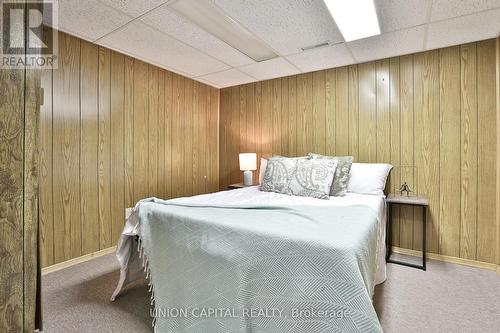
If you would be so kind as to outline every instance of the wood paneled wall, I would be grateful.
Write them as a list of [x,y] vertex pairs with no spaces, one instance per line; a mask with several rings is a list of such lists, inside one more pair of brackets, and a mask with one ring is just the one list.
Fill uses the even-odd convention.
[[[0,68],[0,75],[0,332],[34,332],[37,304],[38,263],[37,258],[38,212],[37,171],[38,130],[40,70],[20,67],[14,69]],[[21,26],[11,27],[10,35],[18,38],[26,35],[28,28]],[[26,51],[26,43],[22,47]],[[19,56],[25,56],[23,51]]]
[[0,104],[0,201],[1,208],[0,223],[0,325],[0,331],[21,330],[23,326],[23,224],[23,176],[24,158],[23,154],[24,122],[24,70],[9,70],[1,69],[0,73],[1,93]]
[[218,125],[219,93],[216,89],[63,33],[59,33],[59,68],[44,72],[42,79],[45,102],[41,109],[40,190],[41,251],[43,267],[115,246],[124,223],[125,208],[133,206],[140,199],[152,196],[168,198],[211,192],[218,189]]
[[[497,196],[495,187],[497,175],[496,80],[495,76],[496,40],[487,40],[479,42],[339,68],[253,83],[221,90],[220,127],[220,188],[242,180],[238,165],[238,152],[255,152],[264,157],[276,154],[293,156],[306,154],[311,151],[324,154],[353,155],[356,161],[390,163],[396,166],[391,175],[391,183],[394,192],[404,180],[418,193],[428,195],[430,202],[427,241],[429,250],[435,253],[491,263],[496,261],[496,214]],[[421,210],[401,206],[395,213],[393,245],[419,251],[421,242]]]

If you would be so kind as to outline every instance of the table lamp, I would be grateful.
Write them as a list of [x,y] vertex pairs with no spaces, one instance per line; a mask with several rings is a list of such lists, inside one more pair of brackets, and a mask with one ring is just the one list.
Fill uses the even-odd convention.
[[256,153],[240,153],[239,156],[239,160],[240,170],[243,171],[244,179],[243,183],[246,187],[247,186],[253,185],[253,170],[256,170],[257,168]]

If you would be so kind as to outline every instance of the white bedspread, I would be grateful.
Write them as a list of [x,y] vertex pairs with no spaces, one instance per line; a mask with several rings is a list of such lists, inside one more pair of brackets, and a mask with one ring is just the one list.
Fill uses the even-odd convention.
[[[268,229],[263,223],[257,223],[251,229],[232,232],[231,221],[234,221],[234,229],[249,226],[248,216],[242,212],[228,213],[236,217],[241,217],[243,221],[235,221],[234,217],[221,221],[225,217],[219,214],[224,210],[184,207],[181,205],[225,206],[252,207],[250,206],[300,207],[321,206],[323,208],[303,210],[312,215],[322,214],[325,208],[331,206],[333,210],[326,210],[334,214],[329,218],[334,218],[335,223],[329,226],[328,219],[322,221],[326,233],[316,236],[314,231],[308,238],[317,237],[330,244],[323,249],[327,252],[319,255],[330,257],[330,250],[335,262],[342,261],[343,256],[340,251],[351,251],[350,243],[342,241],[338,244],[345,244],[338,247],[330,242],[328,235],[334,234],[338,231],[335,242],[340,241],[345,233],[345,240],[354,239],[359,235],[365,234],[358,240],[370,238],[371,246],[363,246],[363,253],[359,269],[365,280],[364,284],[369,295],[363,296],[357,301],[352,298],[357,296],[346,296],[335,301],[338,305],[346,302],[358,309],[349,327],[343,327],[354,332],[364,332],[381,331],[373,309],[370,303],[370,298],[374,284],[378,284],[384,281],[386,276],[385,263],[385,202],[383,196],[348,194],[343,197],[332,197],[328,200],[291,196],[259,191],[257,187],[250,187],[241,189],[172,200],[156,203],[146,201],[136,207],[132,218],[128,220],[117,248],[117,256],[121,266],[121,274],[119,283],[112,297],[112,301],[127,284],[143,275],[141,259],[137,253],[137,242],[133,240],[135,235],[139,235],[144,243],[139,248],[144,249],[150,260],[149,265],[153,274],[156,303],[155,308],[167,308],[176,303],[172,303],[173,299],[182,300],[178,305],[186,303],[192,297],[203,297],[211,295],[209,290],[197,288],[201,294],[186,296],[194,291],[187,286],[185,290],[181,286],[183,282],[177,281],[182,272],[198,265],[201,275],[192,276],[186,280],[180,280],[198,285],[218,283],[216,281],[204,280],[202,271],[218,267],[216,263],[224,258],[228,265],[232,259],[243,258],[249,258],[252,247],[238,248],[237,236],[255,232],[266,232],[269,240],[276,244],[281,244],[279,234],[281,229],[286,236],[283,240],[283,244],[298,236],[287,235],[291,230],[284,230],[288,224],[284,223],[271,224]],[[187,321],[180,319],[166,320],[157,317],[155,328],[159,331],[171,332],[174,327],[180,328],[191,325],[203,327],[207,322],[191,319]],[[268,327],[268,329],[262,330],[269,323],[279,323],[267,320],[247,322],[253,327],[256,323],[261,332],[294,331],[293,327],[285,328],[290,323],[286,320],[280,322],[280,329]],[[346,266],[345,276],[351,276],[357,295],[365,288],[359,279],[359,274]],[[208,256],[215,248],[200,256],[196,246],[200,241],[211,246],[217,246],[216,256]],[[356,219],[357,214],[352,214],[360,205],[370,208],[371,219],[362,218]],[[217,301],[221,304],[239,304],[243,301],[236,294],[227,299],[229,294]],[[326,299],[347,291],[343,289],[335,291],[324,291]],[[309,320],[303,322],[301,327],[311,329],[315,324]],[[231,321],[215,321],[219,325],[231,325]],[[262,245],[257,241],[261,236],[256,235],[256,245],[262,252]],[[261,217],[275,216],[277,222],[278,215],[259,213]],[[217,331],[240,331],[226,327]],[[275,292],[287,294],[288,290],[281,290]],[[353,206],[340,210],[334,207]],[[204,210],[207,215],[206,221],[200,222],[205,218],[203,214]],[[241,277],[235,273],[234,277],[235,281]],[[281,227],[272,231],[272,225]],[[259,294],[264,290],[256,290],[252,291]],[[359,241],[355,251],[360,250]],[[221,239],[213,244],[212,239]],[[377,226],[373,223],[377,215]],[[307,229],[302,226],[304,236]],[[346,322],[338,324],[340,329]],[[310,267],[307,274],[313,274]],[[342,282],[349,284],[349,279]],[[243,252],[234,253],[236,249]],[[180,258],[172,257],[173,253]],[[295,223],[303,223],[296,219]],[[272,293],[272,287],[267,291]],[[163,267],[157,266],[160,262]],[[368,275],[367,269],[372,272]],[[204,291],[209,293],[204,296]],[[193,301],[192,304],[200,304]],[[365,221],[360,223],[356,221]],[[158,251],[162,252],[161,256]]]
[[258,186],[254,186],[240,189],[182,198],[174,199],[175,202],[214,205],[224,204],[239,205],[263,205],[267,204],[286,205],[303,205],[336,206],[364,205],[377,212],[379,223],[379,246],[377,256],[377,268],[375,280],[375,284],[379,284],[385,281],[386,277],[385,247],[386,221],[386,210],[384,196],[349,193],[342,197],[330,197],[330,200],[325,200],[306,197],[294,196],[290,196],[272,192],[264,192],[259,190]]

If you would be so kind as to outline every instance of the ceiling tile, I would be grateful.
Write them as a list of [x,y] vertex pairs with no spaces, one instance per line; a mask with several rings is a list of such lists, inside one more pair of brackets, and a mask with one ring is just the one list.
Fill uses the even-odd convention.
[[500,7],[500,0],[466,0],[468,1],[460,0],[433,0],[431,19],[432,23],[434,21],[457,17],[474,13],[485,10],[492,9]]
[[84,1],[78,0],[58,0],[58,12],[57,16],[58,24],[55,28],[86,40],[93,41],[113,31],[131,20],[132,18],[118,11],[103,4],[96,0],[88,0]]
[[259,80],[272,79],[270,78],[282,77],[292,75],[299,73],[298,69],[296,68],[283,58],[276,58],[269,60],[250,65],[237,68],[247,74]]
[[160,5],[167,2],[169,0],[100,0],[101,2],[106,4],[136,18],[143,14]]
[[318,0],[212,0],[229,15],[282,55],[288,55],[300,52],[301,48],[328,42],[335,44],[344,40],[335,25],[332,18],[323,1]]
[[195,78],[197,79],[201,79],[212,84],[222,88],[232,86],[243,84],[251,82],[256,81],[255,79],[243,73],[236,69],[231,69],[226,71],[215,73],[210,74],[200,77]]
[[216,58],[227,64],[235,67],[238,66],[254,63],[252,59],[197,26],[171,10],[167,6],[163,6],[140,18],[143,22],[179,40]]
[[376,0],[376,5],[381,31],[383,33],[399,30],[427,23],[427,15],[431,4],[431,0]]
[[496,37],[500,32],[500,9],[488,11],[475,14],[429,24],[427,38],[426,48],[431,49],[459,44]]
[[348,43],[347,45],[351,50],[355,58],[358,62],[362,62],[390,57],[418,52],[423,50],[425,26],[420,26],[414,28],[406,29],[355,41]]
[[329,68],[339,67],[351,64],[355,62],[351,54],[344,43],[343,43],[331,46],[319,48],[302,52],[298,54],[289,56],[287,58],[291,63],[298,67],[301,71],[306,72],[314,71]]
[[147,26],[139,21],[135,21],[123,28],[107,36],[98,43],[119,50],[129,54],[154,63],[165,68],[175,71],[188,74],[190,76],[199,76],[214,72],[222,71],[230,67],[202,53],[195,49],[159,32],[152,28]]
[[[432,49],[495,37],[500,34],[500,0],[375,0],[383,34],[345,44],[342,37],[322,0],[204,0],[214,2],[230,16],[287,59],[277,58],[258,63],[169,9],[167,0],[59,0],[58,26],[60,30],[84,39],[98,43],[181,74],[215,86],[223,87],[311,71],[417,52],[427,49]],[[301,48],[325,42],[335,45],[302,52]],[[131,22],[132,18],[147,14],[139,20]],[[433,23],[426,22],[429,17]]]

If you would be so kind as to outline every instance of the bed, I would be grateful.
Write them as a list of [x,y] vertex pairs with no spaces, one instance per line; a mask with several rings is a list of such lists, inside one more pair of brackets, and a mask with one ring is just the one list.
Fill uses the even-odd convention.
[[385,203],[383,195],[368,195],[349,193],[342,197],[335,197],[325,200],[259,191],[258,186],[240,189],[165,201],[153,197],[139,202],[127,222],[117,248],[117,256],[121,266],[120,280],[112,297],[113,301],[129,283],[145,275],[149,278],[153,312],[153,326],[156,332],[382,332],[372,302],[374,287],[385,280]]

